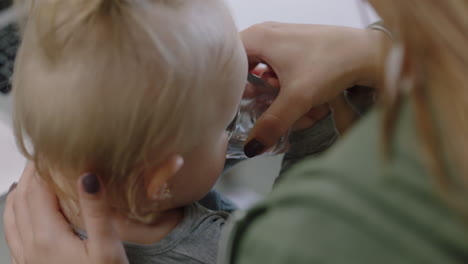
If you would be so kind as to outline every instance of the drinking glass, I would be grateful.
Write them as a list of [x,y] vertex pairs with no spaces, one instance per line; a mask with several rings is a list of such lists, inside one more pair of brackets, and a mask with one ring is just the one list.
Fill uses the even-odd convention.
[[[236,116],[227,129],[229,136],[229,141],[226,159],[247,159],[247,157],[244,153],[244,146],[249,135],[258,119],[268,108],[271,105],[278,95],[279,89],[273,87],[257,76],[253,74],[249,74],[245,93],[242,99]],[[288,134],[281,137],[275,145],[262,154],[263,155],[271,156],[285,153],[288,147]]]

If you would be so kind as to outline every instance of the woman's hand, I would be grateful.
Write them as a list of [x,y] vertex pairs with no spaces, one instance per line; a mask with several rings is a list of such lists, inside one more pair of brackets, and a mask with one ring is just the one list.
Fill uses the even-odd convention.
[[346,89],[356,85],[360,85],[376,87],[380,83],[381,67],[381,41],[390,41],[384,33],[373,30],[357,29],[341,27],[274,23],[270,22],[253,26],[241,33],[248,56],[251,71],[260,63],[267,64],[279,81],[280,93],[277,99],[258,121],[245,148],[246,154],[251,157],[260,154],[269,147],[275,144],[280,137],[286,134],[290,128],[313,108],[332,101]]
[[83,219],[89,239],[85,241],[80,240],[74,233],[69,224],[62,215],[56,198],[37,176],[34,165],[30,163],[26,168],[17,187],[9,193],[5,207],[4,220],[6,237],[12,258],[12,263],[17,264],[33,263],[38,264],[88,263],[99,264],[123,264],[128,263],[125,252],[110,218],[110,210],[102,198],[103,191],[96,175],[89,174],[80,178],[79,186],[80,204]]

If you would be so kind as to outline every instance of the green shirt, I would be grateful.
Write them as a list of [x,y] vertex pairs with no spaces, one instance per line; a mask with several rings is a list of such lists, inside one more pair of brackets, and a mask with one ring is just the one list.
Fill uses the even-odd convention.
[[366,117],[343,139],[324,155],[306,159],[283,175],[268,198],[247,213],[238,213],[231,225],[232,231],[226,241],[225,249],[220,258],[222,263],[248,264],[274,263],[393,263],[435,263],[439,264],[468,263],[468,225],[455,211],[450,209],[440,196],[431,176],[424,163],[412,107],[407,103],[401,112],[391,147],[392,153],[391,159],[385,159],[382,150],[381,130],[382,126],[382,114],[376,109]]

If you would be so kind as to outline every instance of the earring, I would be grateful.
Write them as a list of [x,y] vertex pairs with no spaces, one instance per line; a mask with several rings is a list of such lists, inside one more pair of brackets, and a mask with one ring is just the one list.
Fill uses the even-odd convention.
[[386,69],[386,86],[389,94],[392,99],[396,98],[399,92],[399,86],[403,69],[404,50],[402,45],[398,43],[399,44],[394,44],[387,58]]
[[412,91],[414,86],[414,80],[408,77],[403,77],[399,84],[399,87],[403,95],[404,94],[406,96],[410,95]]
[[398,43],[393,46],[387,59],[386,72],[386,86],[388,90],[389,95],[393,101],[401,92],[405,95],[409,95],[411,92],[414,85],[414,82],[412,78],[408,76],[403,76],[403,67],[405,52],[403,45]]
[[166,200],[172,198],[172,193],[170,189],[168,184],[166,183],[162,185],[161,188],[158,189],[153,196],[153,199],[156,200],[163,201],[161,200]]

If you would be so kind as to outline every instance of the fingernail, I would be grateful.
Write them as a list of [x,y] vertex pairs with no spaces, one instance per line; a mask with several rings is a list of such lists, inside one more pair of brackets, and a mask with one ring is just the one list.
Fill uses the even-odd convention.
[[12,192],[17,186],[17,184],[19,183],[15,182],[10,186],[8,193],[8,194]]
[[260,154],[264,151],[265,147],[265,145],[255,139],[252,139],[244,148],[244,152],[247,157],[252,158],[259,155]]
[[91,173],[83,177],[82,182],[83,187],[86,193],[87,192],[89,194],[95,194],[99,192],[100,190],[100,184],[98,179],[96,175]]

